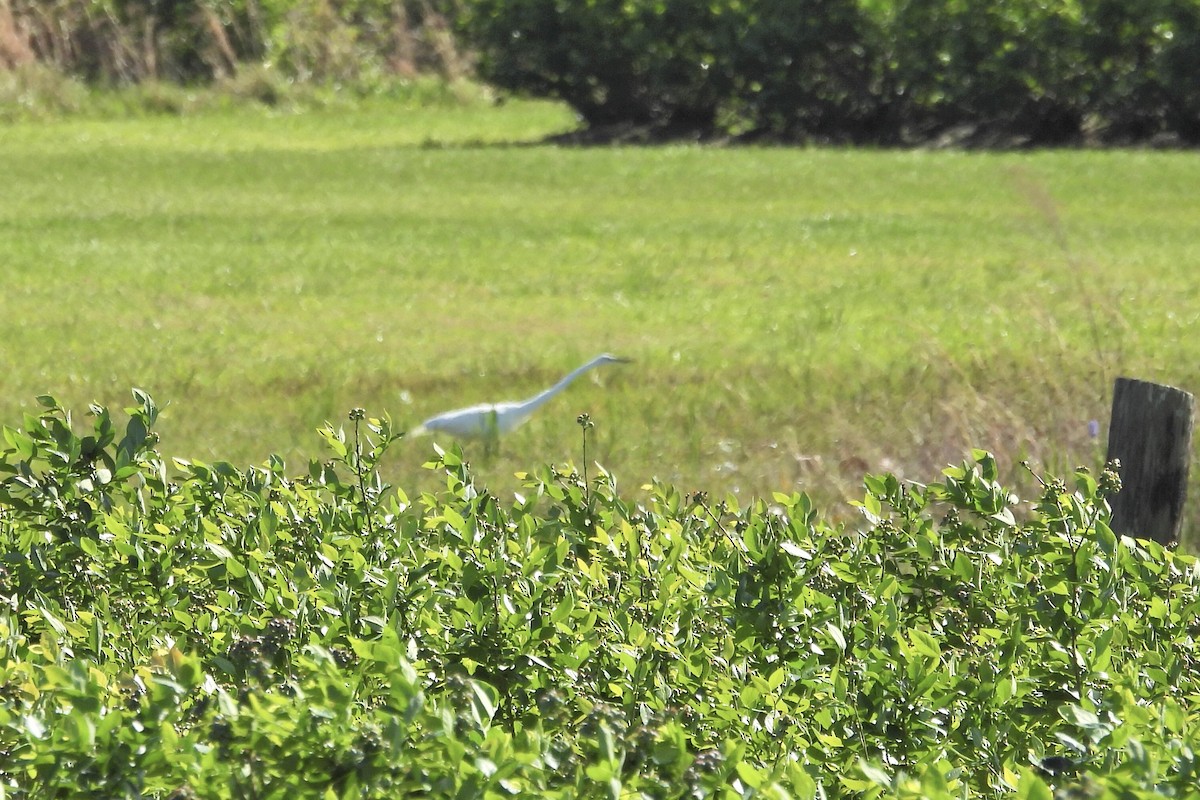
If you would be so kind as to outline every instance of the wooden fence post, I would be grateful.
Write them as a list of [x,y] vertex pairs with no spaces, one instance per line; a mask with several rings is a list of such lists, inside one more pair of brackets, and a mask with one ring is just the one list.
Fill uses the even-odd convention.
[[1153,540],[1165,545],[1178,540],[1186,493],[1191,454],[1194,399],[1192,394],[1172,387],[1126,378],[1118,378],[1115,382],[1106,460],[1119,459],[1122,490],[1110,499],[1113,512],[1112,528],[1117,534]]

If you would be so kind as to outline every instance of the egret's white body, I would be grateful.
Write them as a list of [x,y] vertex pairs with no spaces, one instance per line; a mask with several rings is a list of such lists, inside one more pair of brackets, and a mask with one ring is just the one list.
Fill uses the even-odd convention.
[[521,425],[539,408],[563,390],[573,381],[586,372],[601,365],[613,363],[627,363],[628,359],[606,354],[602,354],[567,374],[553,386],[526,400],[495,403],[485,403],[446,412],[430,418],[408,432],[409,437],[438,432],[462,438],[493,438],[511,431]]

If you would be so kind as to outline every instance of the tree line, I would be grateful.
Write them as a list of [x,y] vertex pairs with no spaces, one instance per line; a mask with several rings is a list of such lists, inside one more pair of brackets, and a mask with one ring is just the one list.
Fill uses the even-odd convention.
[[296,80],[335,82],[426,72],[472,74],[507,91],[566,101],[596,135],[691,136],[900,145],[943,139],[982,144],[1200,142],[1200,0],[768,0],[0,0],[0,67],[38,60],[93,82],[124,83],[153,79],[204,83],[233,73],[246,64],[267,64]]

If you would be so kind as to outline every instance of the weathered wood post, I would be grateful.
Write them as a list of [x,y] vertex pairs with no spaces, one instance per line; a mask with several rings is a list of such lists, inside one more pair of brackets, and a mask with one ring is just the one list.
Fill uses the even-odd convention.
[[1191,454],[1194,400],[1192,394],[1172,387],[1128,378],[1118,378],[1115,382],[1106,460],[1119,459],[1122,490],[1110,500],[1113,512],[1112,528],[1117,534],[1152,540],[1165,544],[1178,540],[1186,494]]

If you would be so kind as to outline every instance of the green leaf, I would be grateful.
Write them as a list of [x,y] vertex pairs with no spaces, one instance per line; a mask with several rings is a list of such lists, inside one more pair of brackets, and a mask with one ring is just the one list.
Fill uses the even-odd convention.
[[826,629],[836,644],[839,650],[845,651],[847,647],[846,641],[840,628],[832,622],[827,624]]
[[206,548],[222,561],[232,559],[233,556],[229,549],[216,542],[210,541],[206,541],[205,544]]
[[802,547],[791,541],[785,540],[779,544],[781,550],[790,555],[805,561],[810,561],[814,558],[812,552]]
[[27,435],[11,427],[4,426],[3,431],[6,440],[21,460],[28,460],[33,458],[36,451],[33,439]]
[[1026,767],[1022,770],[1013,800],[1054,800],[1054,794],[1050,789],[1031,768]]
[[914,651],[921,655],[936,659],[941,658],[941,649],[936,640],[930,634],[918,629],[913,629],[907,634]]
[[991,515],[991,519],[1001,522],[1006,527],[1016,527],[1016,520],[1010,508],[1006,507],[1001,509],[997,512]]
[[486,729],[495,715],[499,699],[499,692],[489,684],[475,679],[470,679],[467,683],[470,693],[472,713],[477,723]]
[[739,761],[736,765],[736,770],[739,777],[747,786],[754,790],[760,789],[766,781],[766,776],[759,770],[752,765],[744,761]]
[[123,466],[132,462],[145,443],[148,435],[148,429],[140,416],[133,416],[128,421],[125,434],[118,446],[118,450],[124,460],[119,466]]
[[22,718],[22,723],[27,733],[35,739],[43,739],[46,735],[46,729],[44,724],[39,718],[32,715],[27,715]]
[[572,613],[575,607],[575,603],[573,593],[568,591],[561,602],[557,605],[551,613],[550,618],[551,623],[556,625],[565,621]]
[[858,766],[859,771],[866,780],[880,787],[889,788],[892,786],[892,779],[890,775],[880,767],[864,760],[860,760]]
[[96,736],[96,727],[93,717],[88,714],[77,712],[70,716],[74,726],[74,733],[77,746],[84,752],[90,751],[95,746]]

